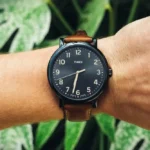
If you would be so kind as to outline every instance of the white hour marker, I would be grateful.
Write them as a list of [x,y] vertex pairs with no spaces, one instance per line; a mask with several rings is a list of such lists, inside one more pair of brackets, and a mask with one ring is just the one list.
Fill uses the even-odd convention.
[[63,59],[59,59],[59,64],[61,65],[65,65],[65,60]]
[[66,93],[69,91],[70,87],[66,87]]
[[98,59],[94,59],[94,65],[98,65],[98,61],[100,61]]
[[76,90],[76,95],[80,95],[80,90]]
[[100,69],[97,69],[97,75],[100,75]]
[[56,69],[56,75],[59,75],[60,74],[60,70],[58,69]]
[[98,80],[96,78],[94,81],[95,86],[96,85],[98,84]]
[[87,87],[87,92],[90,93],[91,93],[91,87]]
[[67,52],[66,55],[67,58],[70,58],[70,53]]
[[76,55],[81,55],[81,50],[76,50]]
[[63,85],[63,79],[59,79],[59,85]]
[[92,57],[91,56],[90,52],[89,54],[88,52],[88,58]]

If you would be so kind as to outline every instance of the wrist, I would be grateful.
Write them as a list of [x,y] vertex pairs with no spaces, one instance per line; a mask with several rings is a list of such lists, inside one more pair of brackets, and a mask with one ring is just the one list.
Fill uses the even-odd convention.
[[38,50],[37,54],[40,60],[40,62],[38,62],[38,64],[41,63],[40,69],[39,69],[37,74],[40,74],[36,77],[38,78],[39,77],[41,78],[36,80],[42,82],[41,89],[42,93],[43,91],[43,96],[39,95],[41,96],[41,101],[43,101],[43,109],[41,109],[41,111],[46,118],[44,119],[46,120],[51,119],[49,120],[56,119],[62,119],[63,117],[63,112],[61,108],[59,106],[59,100],[58,98],[50,86],[48,82],[47,73],[47,69],[48,63],[51,57],[56,50],[57,50],[58,46],[53,46],[55,47],[46,48],[42,50]]
[[[122,80],[124,75],[119,71],[121,66],[120,61],[119,63],[116,56],[117,54],[117,48],[115,45],[115,40],[114,36],[98,40],[98,48],[104,55],[105,56],[108,63],[113,72],[113,73],[112,77],[109,78],[107,87],[105,88],[104,92],[99,98],[98,103],[98,107],[95,109],[93,109],[93,114],[99,113],[104,112],[102,113],[107,113],[111,115],[116,116],[117,111],[116,110],[116,106],[118,102],[122,98],[124,93],[122,93],[121,97],[119,94],[121,91],[121,87],[120,89],[119,84],[123,82],[125,80]],[[56,119],[64,118],[63,117],[63,112],[61,108],[59,108],[59,100],[56,100],[57,97],[55,93],[53,93],[53,92],[49,85],[46,77],[45,83],[49,88],[50,95],[49,100],[51,99],[54,102],[51,102],[56,104],[54,104],[54,108],[56,111],[55,116],[56,114]],[[45,56],[42,57],[43,61],[44,63],[45,61],[45,65],[42,65],[47,67],[48,62],[50,58],[53,53],[57,48],[58,47],[54,47],[49,50],[49,48],[45,49],[43,52]],[[42,67],[44,73],[44,70],[48,70],[46,69],[48,68]],[[53,98],[52,96],[53,94]]]
[[116,101],[118,98],[119,89],[117,88],[119,83],[118,84],[119,73],[120,75],[119,71],[117,59],[117,57],[115,57],[115,54],[117,50],[115,47],[114,40],[114,36],[98,40],[98,48],[104,55],[105,56],[109,66],[112,70],[112,77],[109,78],[108,83],[104,91],[100,97],[99,98],[98,103],[98,107],[94,110],[93,111],[94,115],[96,113],[107,113],[111,115],[115,115],[115,109]]
[[1,100],[0,119],[1,124],[0,127],[2,129],[11,126],[27,123],[32,123],[42,121],[50,120],[59,119],[63,118],[63,113],[59,106],[57,98],[53,93],[48,83],[47,74],[47,68],[48,62],[53,52],[58,48],[56,47],[49,48],[38,50],[27,52],[12,54],[0,55],[1,59],[0,68],[1,72],[0,81],[1,86],[0,89]]
[[[122,65],[117,65],[121,63],[119,62],[118,61],[116,56],[117,52],[117,49],[114,43],[115,43],[115,39],[113,36],[108,38],[100,39],[98,41],[98,48],[104,55],[105,56],[108,63],[113,72],[113,73],[112,77],[109,78],[107,87],[105,88],[104,92],[99,98],[98,103],[98,107],[95,109],[93,109],[93,114],[104,112],[105,113],[116,116],[116,104],[118,99],[121,98],[118,93],[119,93],[120,89],[118,85],[120,81],[121,83],[122,81],[123,76],[119,71],[119,67]],[[57,99],[57,103],[54,101],[56,101],[57,96],[53,93],[52,89],[49,87],[47,79],[46,78],[46,82],[45,82],[49,88],[51,94],[49,95],[54,95],[48,98],[51,99],[56,103],[55,104],[54,109],[56,109],[56,114],[57,114],[56,118],[61,119],[59,118],[63,118],[63,112],[61,108],[59,108],[59,104]],[[45,52],[45,57],[43,57],[43,61],[45,61],[45,66],[47,67],[48,62],[50,58],[50,57],[57,48],[55,47],[53,48],[50,49],[52,50],[46,49]],[[43,71],[48,69],[44,68],[43,67]]]

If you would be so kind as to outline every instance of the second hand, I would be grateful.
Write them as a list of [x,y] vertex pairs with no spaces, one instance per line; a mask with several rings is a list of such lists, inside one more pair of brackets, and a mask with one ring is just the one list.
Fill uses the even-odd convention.
[[[63,77],[61,77],[57,79],[54,80],[57,80],[62,79],[73,75],[77,73],[76,72],[71,74],[70,74]],[[86,69],[81,69],[83,70],[78,71],[78,73],[84,72]]]

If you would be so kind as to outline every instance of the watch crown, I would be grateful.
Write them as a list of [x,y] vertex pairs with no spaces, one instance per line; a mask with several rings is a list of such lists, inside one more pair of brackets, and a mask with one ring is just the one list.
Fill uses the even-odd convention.
[[112,69],[109,69],[108,72],[110,78],[112,75]]

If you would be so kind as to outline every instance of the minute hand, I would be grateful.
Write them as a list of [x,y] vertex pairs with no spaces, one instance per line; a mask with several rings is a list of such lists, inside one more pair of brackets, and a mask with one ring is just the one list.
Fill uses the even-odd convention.
[[[76,74],[76,72],[71,74],[70,74],[63,77],[61,77],[55,80],[57,80],[62,79]],[[83,70],[78,71],[78,73],[84,72],[85,70],[86,69],[81,69]]]
[[76,86],[79,74],[78,70],[76,73],[76,74],[73,85],[73,88],[72,93],[74,93]]

